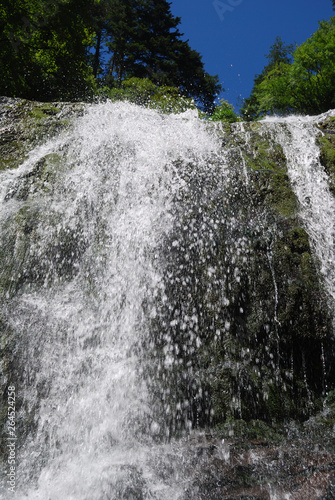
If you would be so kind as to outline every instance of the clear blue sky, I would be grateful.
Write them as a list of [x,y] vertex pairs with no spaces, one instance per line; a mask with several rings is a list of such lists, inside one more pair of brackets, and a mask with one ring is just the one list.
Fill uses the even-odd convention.
[[278,35],[286,44],[293,43],[301,44],[318,29],[318,22],[323,19],[328,20],[334,13],[331,0],[189,0],[170,0],[172,15],[181,17],[180,31],[184,34],[184,39],[188,39],[190,46],[201,54],[207,72],[213,75],[217,74],[226,91],[221,95],[238,109],[238,97],[248,97],[252,89],[254,76],[262,71],[267,62],[265,56]]

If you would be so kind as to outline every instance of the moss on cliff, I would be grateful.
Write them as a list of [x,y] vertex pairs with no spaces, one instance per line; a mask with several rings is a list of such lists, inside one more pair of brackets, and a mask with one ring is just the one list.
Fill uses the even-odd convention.
[[326,171],[329,176],[329,186],[334,196],[335,194],[335,117],[328,117],[323,123],[318,126],[323,131],[323,135],[318,138],[318,140],[320,147],[320,160]]
[[[295,419],[304,420],[321,409],[327,383],[334,380],[331,315],[324,287],[319,275],[317,262],[312,254],[307,233],[299,216],[299,205],[290,183],[284,153],[258,123],[221,127],[225,164],[218,163],[211,166],[211,178],[195,164],[191,167],[179,166],[179,173],[188,185],[187,196],[176,200],[178,214],[173,234],[162,245],[162,258],[166,271],[164,283],[166,297],[152,326],[152,343],[156,348],[159,383],[156,394],[168,393],[165,410],[171,416],[170,429],[178,430],[189,422],[196,426],[224,424],[227,419],[260,419],[269,423]],[[322,362],[322,352],[326,352],[326,359]],[[192,170],[194,182],[187,173]]]
[[27,158],[29,153],[34,147],[43,143],[46,138],[51,138],[70,127],[74,117],[82,114],[84,110],[85,105],[81,103],[45,103],[35,102],[19,99],[6,98],[2,97],[0,101],[0,170],[16,168],[19,165]]

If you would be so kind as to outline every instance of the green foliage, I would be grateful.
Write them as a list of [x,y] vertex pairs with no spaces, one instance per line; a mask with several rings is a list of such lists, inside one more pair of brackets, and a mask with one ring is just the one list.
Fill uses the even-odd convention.
[[2,77],[0,83],[0,94],[10,96],[45,100],[67,98],[75,99],[83,96],[93,85],[90,68],[86,65],[86,46],[91,43],[93,32],[89,22],[88,8],[92,2],[69,0],[46,1],[40,0],[22,0],[14,2],[8,0],[2,3],[0,10],[0,25],[2,49],[0,55],[0,69]]
[[123,81],[120,88],[116,88],[110,89],[106,87],[101,88],[98,93],[99,97],[108,98],[114,101],[122,100],[149,107],[167,113],[178,113],[186,111],[188,109],[195,109],[195,105],[192,99],[183,96],[176,87],[160,86],[155,85],[150,79],[131,78]]
[[[335,106],[335,17],[319,23],[319,29],[305,42],[296,48],[293,54],[293,62],[281,57],[269,64],[255,80],[255,84],[251,95],[245,102],[241,112],[245,119],[252,119],[269,114],[284,114],[293,113],[316,114],[323,112]],[[286,53],[284,49],[282,56]]]
[[148,79],[142,79],[134,77],[123,81],[120,88],[115,88],[111,89],[109,93],[109,97],[113,100],[127,100],[131,102],[135,103],[139,105],[148,105],[150,101],[156,90],[156,86]]
[[335,16],[329,22],[325,21],[320,22],[320,26],[316,33],[304,43],[296,49],[290,76],[290,87],[292,90],[294,99],[293,103],[295,110],[308,113],[316,113],[323,112],[335,106]]
[[[269,54],[265,56],[269,61],[260,74],[255,77],[253,90],[249,98],[245,99],[244,104],[241,109],[241,114],[245,120],[255,119],[262,114],[262,110],[260,110],[259,93],[259,87],[269,75],[273,72],[281,73],[284,66],[290,64],[292,60],[292,56],[291,55],[294,49],[294,44],[287,45],[282,41],[280,37],[276,37],[274,44],[270,48]],[[265,106],[270,106],[273,110],[276,106],[275,102],[268,102]],[[268,97],[269,100],[273,99],[270,91]],[[272,81],[272,77],[269,77],[270,81]],[[268,110],[267,107],[264,109]]]
[[181,95],[180,91],[175,87],[163,86],[157,88],[155,93],[152,97],[150,103],[150,107],[154,108],[166,113],[180,113],[185,111],[189,109],[195,109],[195,105],[193,99]]
[[234,107],[225,100],[223,98],[221,101],[220,99],[220,104],[216,106],[214,111],[210,118],[208,118],[212,121],[221,121],[231,123],[239,121],[238,115],[234,112]]
[[[172,15],[169,2],[165,0],[66,0],[16,0],[13,6],[11,0],[5,0],[0,7],[1,52],[0,57],[0,94],[8,96],[42,100],[90,99],[98,87],[125,89],[123,83],[131,78],[150,79],[155,86],[176,87],[183,96],[192,97],[208,112],[212,111],[215,97],[221,89],[217,76],[212,76],[205,72],[200,54],[189,47],[188,43],[182,40],[178,27],[181,19]],[[106,51],[111,56],[106,60]],[[99,89],[98,94],[106,92]]]
[[289,91],[290,83],[288,76],[288,72],[290,71],[290,64],[281,63],[269,72],[257,87],[256,92],[258,108],[256,113],[259,115],[270,113],[271,114],[287,114],[291,112],[292,108],[292,95]]

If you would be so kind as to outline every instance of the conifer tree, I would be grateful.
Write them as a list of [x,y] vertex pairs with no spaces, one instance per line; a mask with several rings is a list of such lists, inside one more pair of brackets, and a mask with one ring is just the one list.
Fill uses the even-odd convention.
[[278,35],[270,48],[269,53],[265,56],[268,60],[268,64],[263,69],[261,73],[255,76],[253,89],[249,97],[243,101],[244,103],[240,111],[242,116],[247,120],[253,119],[259,116],[260,109],[259,102],[258,93],[257,93],[259,86],[269,73],[275,69],[280,67],[281,63],[284,65],[292,63],[292,54],[294,50],[294,44],[290,44],[286,45]]
[[215,96],[221,89],[217,78],[205,73],[200,54],[189,47],[188,42],[182,40],[182,35],[178,29],[180,18],[172,16],[169,3],[165,0],[3,0],[0,6],[0,39],[1,43],[0,62],[0,94],[42,100],[88,98],[100,83],[113,87],[120,87],[123,80],[131,78],[149,78],[154,84],[178,87],[183,95],[196,98],[207,112],[213,107]]
[[196,51],[191,49],[187,41],[182,40],[182,35],[179,30],[180,18],[172,15],[170,8],[170,3],[165,0],[114,0],[114,10],[108,22],[107,35],[107,45],[111,53],[110,63],[105,76],[105,82],[110,85],[115,81],[118,88],[124,78],[148,78],[156,85],[177,86],[182,94],[196,99],[206,111],[211,111],[214,107],[214,100],[221,87],[216,76],[212,76],[205,72],[204,67],[200,54]]

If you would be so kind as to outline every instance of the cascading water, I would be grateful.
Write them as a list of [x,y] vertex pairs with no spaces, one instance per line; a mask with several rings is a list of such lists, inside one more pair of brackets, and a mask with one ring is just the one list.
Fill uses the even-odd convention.
[[330,191],[328,177],[320,162],[320,149],[316,142],[316,138],[321,132],[315,125],[316,121],[321,122],[329,116],[334,116],[333,111],[316,117],[290,117],[284,120],[279,118],[268,118],[266,123],[271,128],[276,139],[282,146],[287,159],[288,171],[292,185],[300,204],[300,211],[320,263],[320,269],[326,282],[328,292],[334,302],[335,299],[335,229],[334,224],[335,200]]
[[[3,253],[0,286],[3,295],[1,315],[4,388],[15,385],[18,404],[16,427],[17,441],[15,500],[180,500],[221,499],[229,481],[212,472],[217,466],[227,476],[229,463],[263,463],[259,454],[235,453],[225,439],[206,450],[194,429],[221,424],[229,440],[235,432],[226,422],[259,419],[269,422],[294,418],[306,419],[313,413],[324,390],[332,385],[330,345],[333,339],[329,321],[317,283],[313,283],[313,302],[303,309],[315,275],[304,230],[298,224],[301,216],[309,233],[331,296],[335,297],[332,216],[335,208],[310,138],[316,136],[308,120],[263,122],[264,134],[270,131],[271,145],[253,144],[255,132],[245,124],[228,130],[201,122],[194,111],[168,116],[125,103],[88,106],[84,115],[76,120],[74,128],[36,148],[18,169],[1,172],[0,244]],[[263,154],[281,165],[276,174],[289,193],[283,157],[278,142],[285,153],[289,173],[301,210],[290,190],[290,214],[274,196],[272,163],[265,168]],[[283,489],[266,477],[259,498],[284,498]],[[7,454],[0,498],[8,500]],[[236,487],[236,498],[252,494]],[[301,308],[301,318],[294,315],[295,308]],[[207,473],[211,478],[207,497]]]
[[[136,468],[142,461],[143,450],[150,435],[159,433],[159,424],[153,420],[147,400],[147,389],[138,361],[149,320],[155,318],[155,296],[164,292],[158,258],[158,248],[164,236],[171,231],[173,214],[171,202],[183,184],[173,163],[187,163],[195,156],[200,163],[214,151],[215,145],[193,113],[169,118],[126,104],[90,107],[71,133],[36,150],[19,169],[2,175],[2,226],[15,223],[28,212],[33,218],[30,245],[23,248],[18,235],[13,254],[8,256],[8,265],[20,259],[18,274],[36,274],[8,307],[6,315],[14,335],[23,370],[22,383],[17,389],[25,403],[23,419],[31,419],[31,432],[20,455],[17,475],[20,480],[17,498],[44,499],[82,499],[123,498],[126,488],[140,488],[144,480]],[[53,161],[60,163],[54,179],[47,175],[41,190],[35,193],[27,183],[40,163]],[[127,484],[126,476],[133,484]]]

